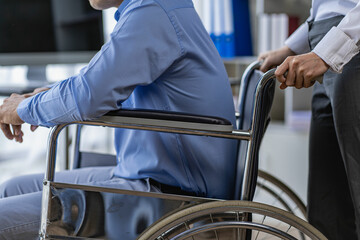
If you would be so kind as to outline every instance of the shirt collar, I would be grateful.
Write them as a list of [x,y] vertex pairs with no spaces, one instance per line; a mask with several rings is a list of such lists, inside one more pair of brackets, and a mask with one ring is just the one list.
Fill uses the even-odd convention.
[[130,0],[124,0],[120,5],[117,11],[116,11],[114,16],[116,21],[119,21],[121,13],[126,6],[132,1]]

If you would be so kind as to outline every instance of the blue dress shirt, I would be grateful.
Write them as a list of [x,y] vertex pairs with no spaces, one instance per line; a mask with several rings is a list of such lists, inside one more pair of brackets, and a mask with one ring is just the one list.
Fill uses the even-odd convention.
[[[120,6],[115,16],[118,21],[109,41],[103,46],[101,50],[79,74],[56,84],[49,90],[27,99],[20,104],[17,111],[21,119],[33,125],[50,126],[62,123],[92,119],[100,116],[109,111],[121,108],[134,108],[164,110],[222,117],[228,119],[235,125],[234,107],[231,90],[223,63],[195,10],[191,0],[125,0]],[[159,182],[180,187],[184,190],[211,197],[224,198],[231,198],[234,190],[236,151],[236,141],[226,139],[122,129],[117,129],[115,133],[115,144],[118,164],[114,172],[116,176],[129,179],[151,178]]]

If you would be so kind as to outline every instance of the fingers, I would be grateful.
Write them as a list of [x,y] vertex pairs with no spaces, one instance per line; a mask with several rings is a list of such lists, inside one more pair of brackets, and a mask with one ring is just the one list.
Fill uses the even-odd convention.
[[8,138],[10,140],[14,139],[14,136],[10,129],[10,125],[6,124],[2,124],[4,123],[0,124],[0,127],[2,131],[6,138]]
[[305,73],[304,76],[304,82],[303,86],[306,88],[313,86],[315,84],[317,77],[312,71],[307,71],[306,75]]
[[21,130],[21,125],[11,125],[12,129],[11,131],[10,125],[6,124],[0,124],[0,127],[6,138],[10,139],[8,140],[13,140],[13,139],[17,142],[22,143],[23,141],[23,137],[24,135],[22,131]]
[[51,88],[44,87],[40,87],[42,88],[37,88],[32,92],[35,94],[45,91],[49,90]]
[[261,65],[259,69],[259,70],[263,72],[267,72],[269,70],[273,68],[277,65],[274,59],[273,52],[267,52],[262,54],[258,57],[259,62],[260,61],[261,61]]
[[271,69],[273,65],[272,64],[270,60],[268,59],[270,58],[265,58],[262,63],[259,70],[263,72],[265,72]]
[[303,75],[299,75],[296,79],[295,83],[294,84],[295,88],[300,89],[304,87],[304,80]]
[[264,54],[260,54],[258,57],[258,61],[262,62],[261,63],[260,69],[259,70],[263,72],[266,72],[267,70],[268,59],[267,56],[268,58],[268,53],[262,53]]
[[280,89],[283,90],[287,88],[287,85],[285,83],[281,83],[280,85]]
[[28,98],[34,95],[33,93],[27,93],[22,95],[26,98]]
[[279,66],[275,72],[275,76],[281,84],[279,88],[284,89],[289,86],[292,86],[298,89],[303,88],[308,88],[314,85],[318,76],[320,76],[326,72],[328,68],[326,65],[322,64],[322,60],[313,60],[313,53],[307,54],[287,57],[283,63]]
[[262,66],[261,64],[260,70],[263,72],[265,72],[279,65],[289,56],[295,55],[295,54],[289,47],[285,46],[281,48],[279,48],[279,49],[267,52],[264,53],[259,55],[258,60],[263,61]]
[[[278,80],[284,88],[280,88],[282,89],[286,88],[283,86],[290,86],[286,84],[288,83],[286,82],[289,77],[289,71],[288,73],[289,68],[288,59],[287,59],[279,66],[278,66],[274,74],[275,74],[276,79]],[[286,78],[285,76],[286,73]],[[290,75],[291,77],[291,74]]]
[[23,137],[24,135],[22,131],[21,130],[21,125],[12,125],[13,133],[14,137],[16,142],[22,143],[23,141]]

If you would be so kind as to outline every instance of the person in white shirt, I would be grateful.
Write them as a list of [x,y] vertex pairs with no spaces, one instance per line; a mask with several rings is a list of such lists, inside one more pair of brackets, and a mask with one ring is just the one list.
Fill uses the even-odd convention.
[[[313,0],[309,18],[286,41],[284,47],[276,50],[260,54],[259,59],[263,61],[261,70],[265,71],[273,67],[278,66],[275,74],[281,89],[291,86],[299,89],[314,86],[312,102],[312,114],[310,134],[309,159],[308,214],[309,221],[330,239],[360,239],[360,80],[360,42],[360,0]],[[315,81],[321,77],[323,84]]]

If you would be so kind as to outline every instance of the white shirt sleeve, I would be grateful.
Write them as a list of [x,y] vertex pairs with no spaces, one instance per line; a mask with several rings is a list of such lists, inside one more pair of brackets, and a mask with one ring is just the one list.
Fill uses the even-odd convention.
[[308,40],[308,24],[305,22],[285,41],[285,45],[289,47],[291,50],[297,54],[300,54],[305,53],[310,51],[310,48]]
[[353,57],[359,53],[360,46],[359,42],[360,38],[360,2],[358,2],[356,6],[348,12],[340,23],[337,27],[333,27],[325,36],[314,49],[313,52],[323,59],[330,67],[335,72],[341,73],[343,68],[345,64],[349,62]]
[[310,50],[309,39],[308,41],[309,30],[307,21],[309,21],[313,19],[313,8],[311,8],[310,11],[310,15],[304,23],[285,41],[285,45],[289,47],[291,50],[297,54],[301,54],[309,52]]

